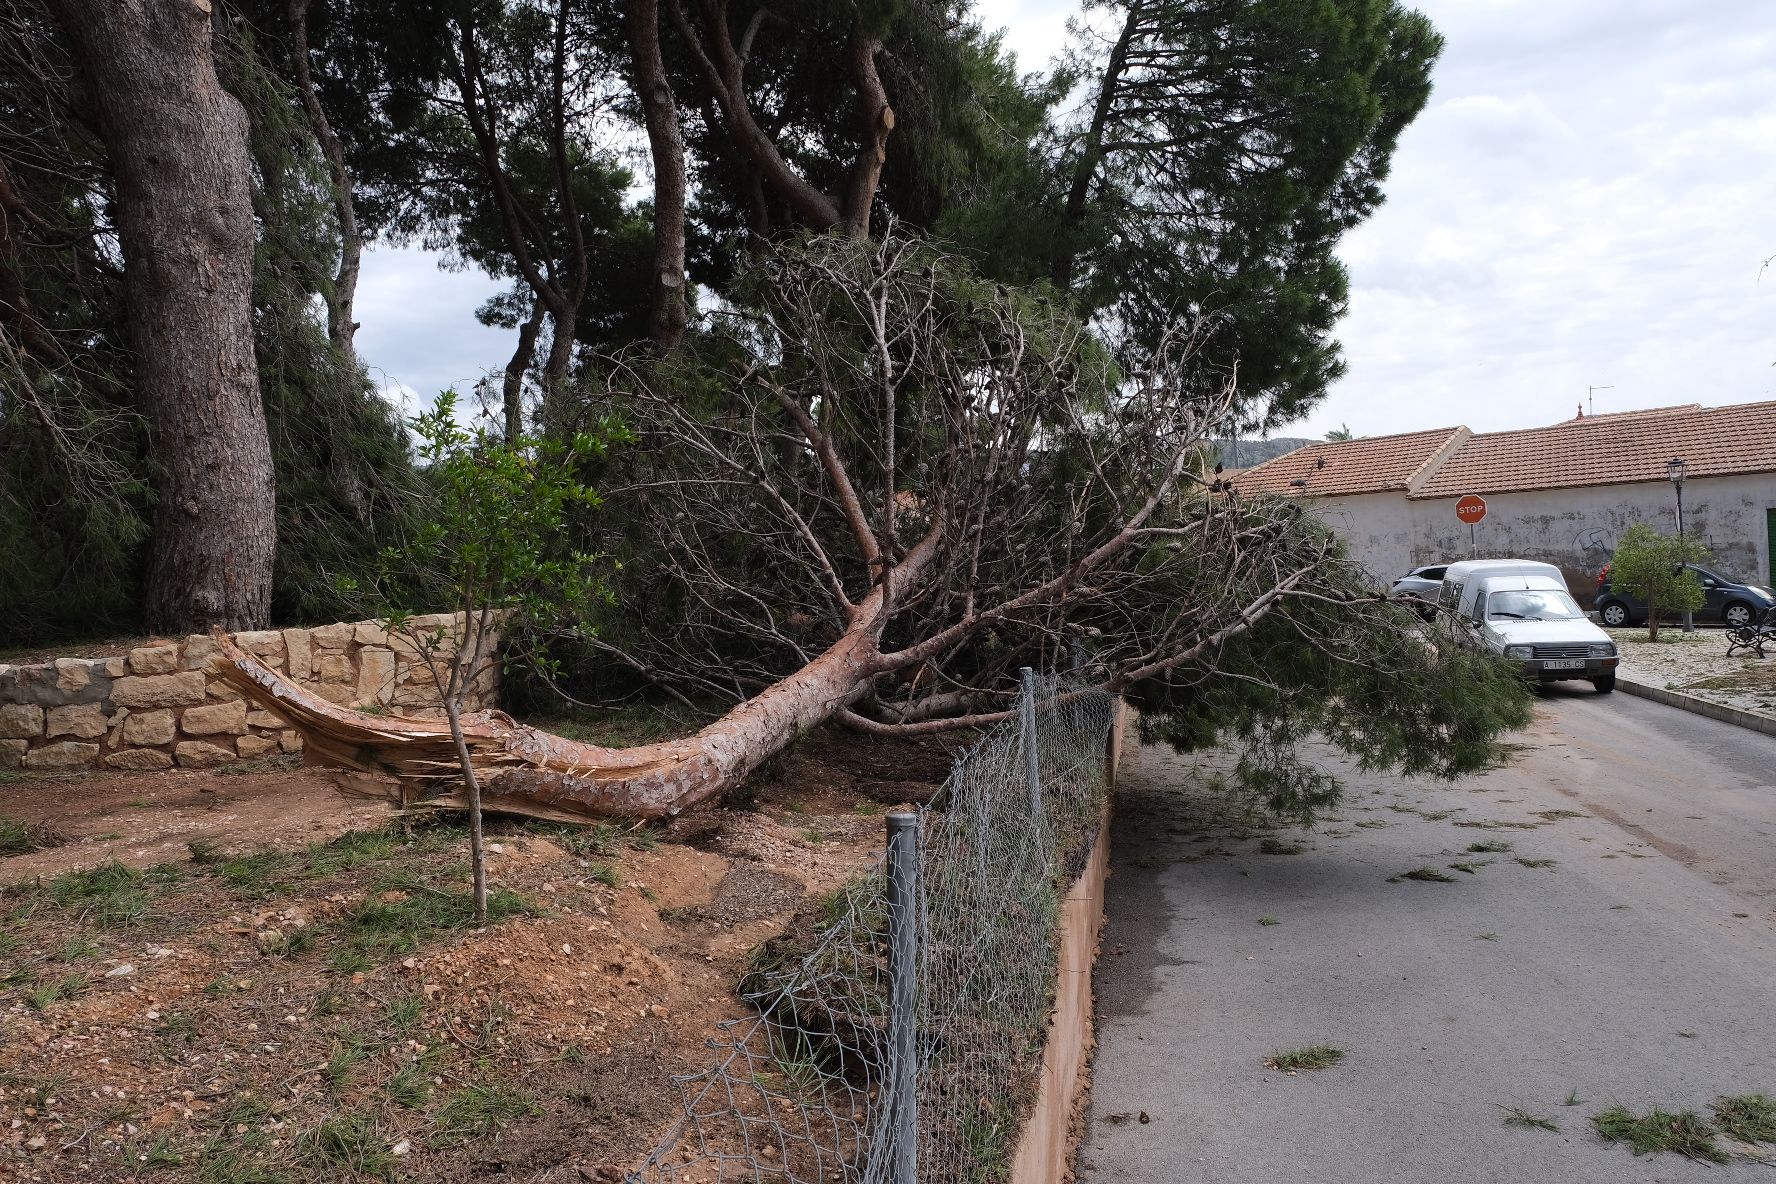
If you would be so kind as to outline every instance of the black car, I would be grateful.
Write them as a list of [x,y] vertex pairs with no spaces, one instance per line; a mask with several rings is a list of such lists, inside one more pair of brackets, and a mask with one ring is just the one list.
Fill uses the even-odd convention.
[[[1740,584],[1695,565],[1689,565],[1700,579],[1705,597],[1704,606],[1693,613],[1693,620],[1724,623],[1730,627],[1740,627],[1759,619],[1776,604],[1776,594],[1768,587]],[[1642,623],[1646,618],[1646,604],[1637,598],[1613,591],[1607,567],[1600,577],[1593,606],[1605,626],[1620,627]],[[1679,616],[1680,612],[1672,611],[1668,615]]]

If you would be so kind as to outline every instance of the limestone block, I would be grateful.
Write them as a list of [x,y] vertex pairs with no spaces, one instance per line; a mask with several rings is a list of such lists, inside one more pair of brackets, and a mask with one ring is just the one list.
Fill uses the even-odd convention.
[[133,649],[130,653],[128,663],[131,672],[140,675],[167,674],[179,670],[180,656],[178,645],[164,645]]
[[23,758],[29,747],[28,741],[21,739],[0,739],[0,768],[8,769],[18,767],[22,762]]
[[260,709],[253,709],[248,712],[247,721],[249,727],[259,729],[277,729],[289,726],[289,721],[279,714],[271,711]]
[[26,753],[22,763],[26,769],[57,770],[84,767],[95,764],[99,755],[99,744],[72,742],[61,742],[36,748]]
[[245,700],[189,708],[183,714],[180,720],[181,731],[188,736],[209,736],[219,734],[242,735],[248,731],[247,717],[248,711]]
[[360,650],[357,656],[359,667],[357,685],[357,696],[360,701],[367,702],[389,703],[394,682],[395,656],[391,650],[369,647]]
[[388,645],[388,634],[380,623],[372,621],[355,623],[353,637],[360,645],[383,646]]
[[96,665],[99,674],[103,675],[103,661],[95,662],[88,660],[61,658],[54,661],[57,688],[65,692],[78,692],[89,685]]
[[278,739],[279,746],[285,753],[297,752],[301,751],[304,745],[304,739],[300,732],[293,730],[287,730],[280,733]]
[[244,759],[257,759],[275,753],[280,749],[277,740],[248,735],[240,738],[237,742],[237,749],[240,757]]
[[337,682],[322,682],[311,687],[315,693],[335,704],[343,706],[351,706],[356,700],[356,690],[353,684]]
[[355,670],[350,659],[341,653],[322,653],[315,659],[313,677],[319,682],[340,682],[351,681],[355,676]]
[[7,703],[0,705],[0,738],[22,739],[43,735],[45,714],[42,708],[32,704]]
[[105,674],[109,677],[114,678],[123,676],[129,672],[126,660],[121,658],[107,658],[104,663]]
[[175,746],[176,759],[180,767],[191,768],[200,768],[230,762],[237,759],[237,755],[231,747],[223,747],[213,743],[198,741],[182,741]]
[[114,769],[134,771],[154,771],[170,768],[174,762],[172,756],[164,751],[148,748],[128,749],[108,754],[104,759],[105,766]]
[[354,626],[349,623],[338,623],[317,627],[308,630],[312,647],[319,649],[344,650],[353,638]]
[[125,744],[152,746],[172,743],[175,735],[175,720],[172,710],[160,710],[131,714],[123,721],[122,738]]
[[221,653],[215,641],[208,634],[189,635],[184,642],[181,663],[183,669],[190,671],[208,671],[210,661]]
[[241,631],[234,635],[234,642],[243,650],[256,656],[264,656],[283,653],[285,648],[284,635],[282,631],[276,630]]
[[104,735],[108,728],[108,719],[97,704],[78,704],[52,708],[45,715],[45,735],[50,736],[72,735],[85,739],[91,739]]
[[208,698],[221,701],[230,702],[243,699],[242,695],[229,684],[219,681],[212,681],[206,685],[206,694]]
[[310,636],[308,630],[296,629],[283,630],[288,673],[291,678],[298,681],[307,681],[311,676],[312,667]]
[[204,701],[205,681],[201,672],[188,671],[169,675],[133,676],[117,679],[112,688],[112,700],[115,705],[132,708],[160,708],[200,704]]
[[411,684],[395,687],[389,700],[392,705],[403,707],[427,707],[438,706],[440,702],[436,689],[427,684]]

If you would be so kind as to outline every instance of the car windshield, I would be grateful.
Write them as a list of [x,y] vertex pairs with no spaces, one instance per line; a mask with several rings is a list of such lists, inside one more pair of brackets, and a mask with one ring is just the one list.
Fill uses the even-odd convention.
[[1514,590],[1494,592],[1487,598],[1487,617],[1493,618],[1540,620],[1559,620],[1580,618],[1585,615],[1570,595],[1563,591],[1553,590]]

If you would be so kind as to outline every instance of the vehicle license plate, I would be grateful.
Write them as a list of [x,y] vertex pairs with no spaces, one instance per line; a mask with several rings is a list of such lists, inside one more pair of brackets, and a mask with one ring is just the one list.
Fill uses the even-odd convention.
[[1572,670],[1583,669],[1585,665],[1585,659],[1559,659],[1557,660],[1545,660],[1543,666],[1545,670]]

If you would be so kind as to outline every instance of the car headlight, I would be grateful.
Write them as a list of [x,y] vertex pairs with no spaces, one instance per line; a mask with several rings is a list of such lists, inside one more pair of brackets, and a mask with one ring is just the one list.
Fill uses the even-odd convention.
[[1616,646],[1612,643],[1591,644],[1588,648],[1588,656],[1595,658],[1613,657],[1617,655]]
[[1529,660],[1533,654],[1532,646],[1525,645],[1517,645],[1515,646],[1507,646],[1504,651],[1505,658],[1513,660]]

